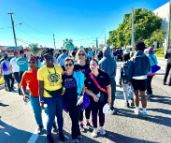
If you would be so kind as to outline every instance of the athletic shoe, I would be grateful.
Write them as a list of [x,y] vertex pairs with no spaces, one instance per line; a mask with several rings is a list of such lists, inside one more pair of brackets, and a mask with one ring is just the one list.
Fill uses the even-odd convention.
[[41,134],[43,132],[44,128],[43,126],[39,126],[37,130],[38,134]]
[[137,115],[139,115],[139,108],[136,107],[134,110],[134,114]]
[[97,137],[97,129],[93,129],[93,130],[92,134],[91,134],[93,138]]
[[109,112],[109,114],[114,115],[118,114],[117,113],[117,110],[115,109],[111,109]]
[[100,134],[101,135],[105,135],[106,133],[106,132],[103,128],[102,126],[98,131]]
[[86,126],[86,130],[87,128],[88,130],[92,127],[90,123],[88,122],[87,122]]
[[147,110],[145,109],[143,109],[142,113],[143,117],[147,117],[148,115]]

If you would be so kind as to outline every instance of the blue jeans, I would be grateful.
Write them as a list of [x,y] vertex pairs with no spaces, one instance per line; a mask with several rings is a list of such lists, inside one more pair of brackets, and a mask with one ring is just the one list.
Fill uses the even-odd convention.
[[54,123],[55,117],[55,116],[57,117],[57,121],[59,132],[60,133],[64,132],[63,131],[63,99],[62,95],[57,95],[57,97],[51,98],[45,98],[45,102],[47,105],[48,116],[47,129],[47,134],[51,134],[51,130]]
[[35,119],[37,124],[39,127],[43,127],[42,114],[42,112],[39,101],[39,97],[36,97],[30,96],[30,102],[33,110],[34,116]]

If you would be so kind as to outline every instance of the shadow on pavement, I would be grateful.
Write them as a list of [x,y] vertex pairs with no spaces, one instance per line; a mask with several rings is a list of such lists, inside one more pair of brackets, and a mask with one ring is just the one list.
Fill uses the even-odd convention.
[[171,97],[167,96],[154,95],[154,96],[150,98],[150,102],[156,102],[165,104],[170,105],[171,105]]
[[165,114],[171,115],[171,110],[162,109],[156,108],[152,109],[149,109],[147,110],[152,111]]
[[23,143],[27,142],[30,137],[32,134],[32,133],[22,130],[16,128],[7,124],[1,120],[0,121],[0,142],[3,143]]
[[154,143],[154,141],[150,141],[138,139],[126,136],[116,133],[114,133],[110,131],[106,131],[107,134],[103,137],[106,138],[113,142],[120,143]]
[[134,114],[133,115],[133,111],[124,109],[119,109],[118,115],[121,116],[123,116],[129,118],[136,118],[138,119],[147,121],[161,125],[162,125],[166,126],[171,127],[171,118],[167,117],[159,116],[156,115],[156,116],[149,115],[145,118],[141,116],[138,116]]
[[0,106],[5,107],[10,106],[6,104],[0,102]]

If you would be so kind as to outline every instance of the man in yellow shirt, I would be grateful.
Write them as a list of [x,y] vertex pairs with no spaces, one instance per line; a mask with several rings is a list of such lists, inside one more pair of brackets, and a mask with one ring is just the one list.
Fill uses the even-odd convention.
[[59,139],[62,141],[64,141],[63,129],[63,106],[62,87],[62,75],[63,71],[62,68],[57,65],[54,65],[53,57],[53,53],[51,49],[45,49],[42,54],[44,58],[45,62],[45,65],[41,67],[38,71],[39,92],[40,98],[40,103],[42,108],[44,108],[44,103],[47,104],[48,117],[47,128],[47,138],[49,143],[53,143],[54,142],[51,134],[51,130],[54,122],[55,116],[57,117],[57,121],[59,130]]

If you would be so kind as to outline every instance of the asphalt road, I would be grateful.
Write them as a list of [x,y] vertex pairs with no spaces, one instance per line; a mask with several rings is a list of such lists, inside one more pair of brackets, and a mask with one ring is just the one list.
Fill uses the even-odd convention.
[[[117,97],[115,105],[119,109],[118,115],[106,115],[106,119],[105,128],[108,133],[104,136],[100,136],[97,138],[91,138],[91,132],[88,131],[84,133],[82,133],[83,137],[81,143],[117,143],[149,143],[158,142],[167,143],[171,143],[171,87],[162,85],[162,81],[163,75],[156,75],[153,82],[154,97],[148,101],[148,108],[149,116],[146,118],[139,117],[133,114],[133,109],[129,109],[124,106],[124,102],[122,93],[120,88],[117,88],[116,98]],[[0,90],[0,116],[2,116],[0,123],[0,143],[46,143],[46,138],[45,133],[41,135],[37,135],[36,130],[36,126],[31,109],[29,104],[25,104],[22,99],[22,96],[17,95],[17,93],[9,93],[3,90]],[[70,142],[71,137],[70,134],[71,122],[69,116],[64,112],[64,126],[65,134],[67,141],[65,142]],[[58,135],[54,133],[54,138],[56,141],[56,143],[59,142]],[[44,126],[47,119],[45,114],[43,113]],[[117,72],[117,80],[119,74]],[[118,70],[120,66],[120,62],[118,68]]]

